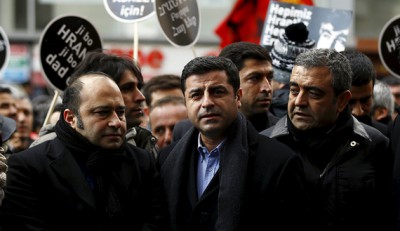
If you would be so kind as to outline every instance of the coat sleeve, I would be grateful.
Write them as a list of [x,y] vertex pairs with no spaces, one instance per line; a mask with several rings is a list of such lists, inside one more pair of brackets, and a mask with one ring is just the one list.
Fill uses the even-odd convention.
[[32,177],[33,174],[27,164],[26,156],[18,154],[14,154],[9,157],[8,162],[7,180],[6,182],[5,195],[0,208],[0,224],[1,230],[46,230],[44,223],[38,209],[38,199],[35,193],[34,184]]

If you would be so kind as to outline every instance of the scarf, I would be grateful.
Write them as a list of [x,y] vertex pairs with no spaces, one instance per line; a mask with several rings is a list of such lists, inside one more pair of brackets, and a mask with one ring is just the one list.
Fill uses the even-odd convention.
[[270,123],[269,119],[268,114],[266,111],[265,113],[261,113],[255,114],[249,117],[248,116],[248,121],[250,121],[254,127],[255,127],[258,132],[260,132],[264,130],[269,127],[270,127]]
[[[234,231],[239,230],[239,225],[242,210],[245,188],[249,154],[249,147],[247,133],[247,121],[243,114],[238,113],[238,117],[232,124],[227,132],[228,136],[221,151],[219,173],[218,172],[219,182],[218,204],[217,209],[218,216],[214,230],[223,231]],[[178,223],[180,211],[178,211],[179,205],[182,201],[182,183],[186,182],[188,168],[188,163],[195,148],[193,145],[193,140],[197,140],[199,130],[192,126],[176,145],[166,159],[161,168],[161,175],[165,175],[164,184],[171,188],[173,193],[168,193],[167,198],[169,206],[168,209],[172,217],[171,223],[172,229],[178,229],[177,223]]]
[[245,189],[249,154],[249,147],[247,133],[247,121],[243,114],[238,113],[238,117],[231,127],[224,147],[220,159],[220,186],[218,198],[218,218],[216,224],[216,230],[223,231],[232,231],[239,230],[240,221]]
[[122,185],[120,185],[117,174],[122,162],[128,160],[124,151],[126,142],[118,149],[108,150],[92,144],[83,136],[71,127],[64,119],[60,119],[55,126],[55,131],[58,137],[64,144],[72,155],[76,160],[92,189],[96,199],[96,203],[99,219],[103,227],[109,227],[120,219],[123,213],[120,199],[122,191]]

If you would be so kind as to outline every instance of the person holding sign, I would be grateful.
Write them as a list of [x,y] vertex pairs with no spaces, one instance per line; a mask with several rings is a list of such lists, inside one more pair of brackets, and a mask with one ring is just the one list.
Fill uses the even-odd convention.
[[[94,52],[88,52],[85,57],[77,67],[71,77],[93,72],[102,72],[109,75],[116,82],[120,89],[126,106],[126,116],[128,132],[127,135],[128,142],[134,145],[145,149],[152,153],[155,158],[158,152],[157,139],[147,129],[139,127],[143,113],[143,109],[142,105],[145,100],[145,98],[139,89],[143,86],[143,78],[140,69],[131,59],[106,53],[93,51]],[[42,136],[31,145],[31,147],[37,145],[37,144],[55,137],[55,133],[53,132]]]
[[163,226],[163,206],[158,175],[151,155],[146,151],[126,143],[126,124],[125,113],[126,107],[120,90],[116,83],[107,75],[97,72],[80,75],[68,85],[63,94],[63,107],[62,116],[55,126],[56,138],[9,157],[8,161],[7,184],[3,201],[0,210],[0,227],[1,231],[14,230],[52,230],[56,231],[85,230],[111,230],[115,231],[130,230],[161,230]]

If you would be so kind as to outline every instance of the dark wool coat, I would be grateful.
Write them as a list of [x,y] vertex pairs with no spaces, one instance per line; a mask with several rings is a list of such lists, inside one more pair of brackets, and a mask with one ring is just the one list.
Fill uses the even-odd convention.
[[[6,195],[1,206],[0,221],[1,230],[51,230],[58,231],[83,230],[87,231],[104,230],[99,225],[94,195],[81,170],[74,158],[59,139],[55,138],[19,153],[11,155],[8,161],[9,168],[7,174],[7,186],[5,190]],[[124,187],[124,192],[120,192],[120,200],[124,210],[124,218],[112,226],[114,230],[141,230],[143,224],[148,224],[151,228],[151,223],[156,224],[162,216],[157,216],[162,214],[160,196],[159,178],[151,155],[146,151],[128,144],[126,151],[128,158],[114,173],[120,178],[120,184]],[[153,215],[154,220],[147,219]],[[151,215],[151,211],[156,212]]]
[[159,156],[160,174],[166,195],[169,214],[170,224],[173,231],[200,230],[290,230],[302,227],[305,197],[302,182],[302,168],[298,159],[288,147],[272,139],[259,135],[253,126],[245,120],[243,116],[239,117],[231,128],[220,157],[220,168],[202,195],[198,200],[196,181],[197,163],[198,158],[197,143],[199,131],[193,127],[177,142],[162,150]]

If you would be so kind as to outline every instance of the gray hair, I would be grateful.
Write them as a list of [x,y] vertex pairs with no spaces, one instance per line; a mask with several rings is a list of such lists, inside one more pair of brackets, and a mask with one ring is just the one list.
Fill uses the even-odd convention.
[[390,87],[386,84],[382,82],[377,80],[374,86],[373,93],[373,101],[371,113],[372,112],[378,107],[388,108],[388,114],[391,115],[393,114],[395,106],[394,98],[390,90]]
[[302,66],[308,69],[312,68],[323,67],[327,67],[330,72],[332,76],[332,86],[336,96],[343,92],[350,89],[351,85],[352,77],[352,73],[348,59],[342,54],[333,49],[312,49],[298,55],[295,61],[295,66]]

